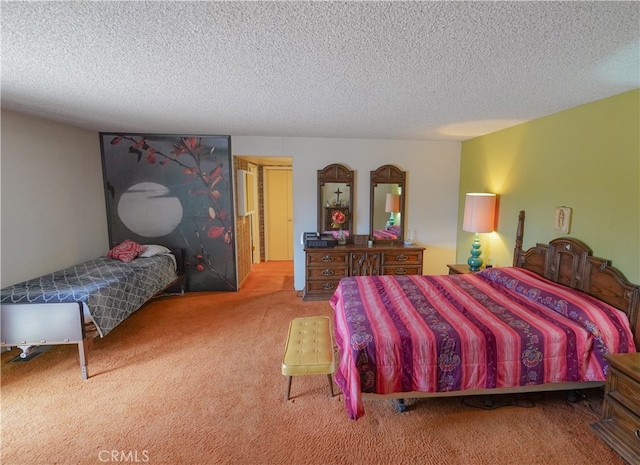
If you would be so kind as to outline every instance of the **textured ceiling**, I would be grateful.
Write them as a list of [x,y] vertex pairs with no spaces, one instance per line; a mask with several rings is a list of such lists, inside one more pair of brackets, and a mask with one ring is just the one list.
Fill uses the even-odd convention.
[[121,2],[32,2],[2,1],[2,50],[1,107],[99,131],[270,136],[448,140],[463,140],[640,87],[640,2]]

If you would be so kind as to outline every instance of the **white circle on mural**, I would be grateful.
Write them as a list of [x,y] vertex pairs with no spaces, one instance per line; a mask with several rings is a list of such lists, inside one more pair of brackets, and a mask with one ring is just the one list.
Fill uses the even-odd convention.
[[147,182],[132,185],[121,197],[118,204],[118,214],[123,223],[132,231],[141,236],[150,237],[164,236],[172,232],[181,222],[183,214],[183,209],[178,197],[169,196],[169,189],[162,184]]

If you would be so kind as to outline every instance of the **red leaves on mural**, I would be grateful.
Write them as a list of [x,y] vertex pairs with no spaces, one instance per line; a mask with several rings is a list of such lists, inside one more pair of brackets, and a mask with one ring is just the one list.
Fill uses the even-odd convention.
[[208,228],[207,234],[209,238],[217,238],[221,236],[222,236],[225,231],[225,228],[220,226],[212,226]]
[[197,167],[186,167],[182,169],[183,174],[188,174],[190,175],[186,180],[185,178],[185,183],[191,181],[196,178],[198,171]]
[[152,148],[148,148],[147,151],[147,156],[146,161],[151,164],[156,163],[157,159],[156,155],[157,151],[156,150]]
[[147,145],[146,140],[145,138],[142,138],[136,142],[135,143],[132,147],[136,149],[142,150],[146,150],[149,152],[157,153],[157,150]]
[[192,138],[183,138],[182,141],[183,143],[192,153],[196,153],[202,150],[202,146],[200,144],[200,138],[190,137]]
[[223,227],[217,226],[210,226],[207,232],[208,237],[214,239],[222,237],[226,244],[231,244],[233,238],[232,227],[230,226]]
[[115,145],[122,141],[123,137],[121,136],[116,136],[118,137],[114,137],[110,142],[111,145]]
[[216,178],[221,177],[222,169],[223,164],[218,164],[218,166],[209,174],[209,178],[211,179],[215,179]]
[[181,155],[187,152],[187,150],[185,146],[179,145],[174,144],[174,150],[171,151],[171,155],[172,154],[177,158]]
[[209,179],[208,181],[209,181],[210,188],[213,188],[219,181],[223,179],[222,176],[218,176],[218,177],[212,180]]

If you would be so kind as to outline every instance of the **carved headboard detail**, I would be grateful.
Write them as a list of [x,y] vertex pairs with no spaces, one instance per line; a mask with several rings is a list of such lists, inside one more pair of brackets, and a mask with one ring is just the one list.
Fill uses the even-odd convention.
[[524,228],[525,211],[521,211],[519,215],[514,252],[513,266],[530,270],[549,280],[583,292],[611,305],[625,312],[628,316],[631,326],[634,331],[636,347],[640,349],[640,322],[638,317],[640,312],[640,285],[634,285],[617,269],[611,266],[610,260],[593,257],[591,249],[579,240],[567,237],[554,239],[547,244],[538,243],[536,246],[524,251],[522,247]]

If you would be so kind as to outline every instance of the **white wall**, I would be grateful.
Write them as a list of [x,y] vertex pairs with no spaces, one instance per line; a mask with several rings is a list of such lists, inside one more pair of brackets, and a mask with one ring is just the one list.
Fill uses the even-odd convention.
[[[369,212],[370,172],[385,164],[393,164],[407,172],[407,228],[416,231],[416,243],[426,246],[423,270],[425,274],[447,274],[446,264],[455,263],[459,175],[461,143],[455,142],[341,139],[340,139],[261,137],[232,136],[232,155],[243,156],[291,156],[293,160],[294,226],[294,237],[298,238],[303,231],[317,231],[317,171],[332,163],[342,163],[355,171],[355,234],[369,234]],[[294,254],[295,290],[303,290],[305,281],[303,247],[296,240]]]
[[[2,111],[1,132],[1,208],[2,216],[0,250],[2,287],[42,275],[104,254],[108,249],[108,236],[99,141],[98,133],[10,111]],[[394,164],[407,172],[407,227],[416,231],[416,242],[426,247],[424,274],[442,274],[447,272],[446,264],[455,262],[459,173],[461,143],[452,142],[339,139],[262,137],[232,136],[232,155],[259,156],[291,156],[293,160],[294,237],[299,237],[302,231],[315,231],[317,227],[317,171],[332,163],[342,163],[355,171],[355,234],[369,234],[369,173],[384,164]],[[304,254],[302,246],[296,240],[294,253],[295,289],[304,289]]]
[[1,286],[4,287],[96,257],[108,251],[108,237],[99,140],[98,133],[9,111],[2,111],[1,130],[1,235],[0,246],[1,268]]

